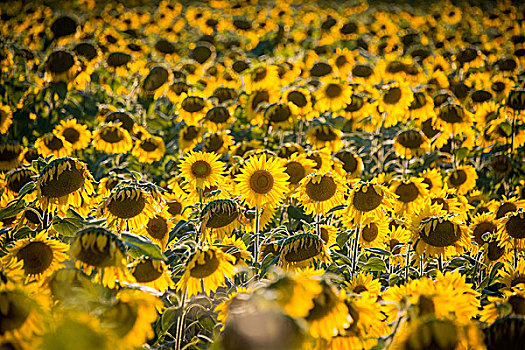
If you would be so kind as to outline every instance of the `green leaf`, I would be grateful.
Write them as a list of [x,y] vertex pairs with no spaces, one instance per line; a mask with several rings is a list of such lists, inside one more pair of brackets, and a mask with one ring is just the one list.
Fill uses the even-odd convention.
[[469,149],[465,147],[460,147],[462,148],[457,149],[455,153],[456,153],[456,159],[459,161],[461,161],[466,158],[466,157],[468,153]]
[[492,269],[489,276],[489,280],[488,284],[490,285],[492,281],[493,281],[497,274],[499,269],[505,265],[501,262],[496,262],[492,268]]
[[123,232],[120,237],[123,243],[130,247],[136,248],[142,251],[146,255],[153,259],[160,260],[167,260],[162,253],[160,247],[145,236],[133,234],[134,233]]
[[52,228],[62,235],[70,237],[73,237],[79,230],[83,228],[85,224],[85,220],[79,213],[74,210],[70,208],[66,213],[64,218],[58,217],[60,216],[55,216],[52,221]]
[[372,247],[370,248],[365,248],[365,252],[366,251],[379,255],[384,256],[391,256],[392,254],[388,251],[383,249]]
[[387,270],[385,262],[381,259],[377,257],[370,257],[366,263],[362,268],[363,270],[368,271],[377,272],[375,271],[387,272]]
[[388,282],[389,284],[389,286],[394,286],[399,280],[399,275],[395,273],[391,273],[393,274],[390,274]]
[[33,192],[36,187],[36,185],[34,181],[29,181],[31,182],[26,183],[20,190],[18,194],[18,198],[22,198],[26,195]]
[[182,308],[176,307],[170,307],[166,309],[165,310],[161,317],[161,328],[163,333],[166,333],[175,323],[177,319],[181,316],[182,312]]
[[343,248],[348,241],[350,236],[351,236],[351,232],[347,231],[339,233],[336,239],[336,243],[340,246],[339,247]]
[[0,220],[1,220],[14,217],[20,213],[25,209],[26,205],[25,201],[23,200],[18,200],[11,202],[7,207],[0,209]]
[[14,238],[17,240],[26,238],[33,235],[35,232],[34,230],[26,226],[24,226],[20,228],[14,233]]

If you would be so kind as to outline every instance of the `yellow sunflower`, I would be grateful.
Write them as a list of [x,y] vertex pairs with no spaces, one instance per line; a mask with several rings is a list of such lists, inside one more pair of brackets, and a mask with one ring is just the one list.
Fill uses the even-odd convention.
[[6,134],[9,128],[12,123],[12,113],[11,108],[7,105],[0,103],[0,134]]
[[285,239],[280,249],[280,253],[279,264],[285,269],[295,270],[312,265],[316,261],[329,263],[331,260],[328,248],[321,237],[307,232],[298,233]]
[[375,215],[382,211],[388,210],[389,211],[394,209],[394,201],[397,196],[386,187],[373,182],[365,182],[361,181],[356,183],[351,190],[348,200],[348,206],[346,214],[349,218],[359,221],[362,217]]
[[215,153],[221,155],[229,152],[230,148],[234,143],[233,137],[230,134],[230,130],[222,130],[215,133],[206,133],[203,138],[203,151],[209,153]]
[[393,82],[384,86],[383,86],[380,97],[377,101],[378,110],[379,114],[377,113],[372,114],[376,120],[377,124],[381,123],[383,118],[382,113],[386,113],[386,116],[384,120],[384,126],[389,127],[397,124],[397,122],[406,120],[409,108],[414,98],[413,94],[408,85],[403,82]]
[[439,170],[435,168],[431,168],[433,169],[426,169],[422,172],[420,176],[423,180],[422,183],[427,185],[427,189],[429,190],[429,194],[440,192],[443,186],[443,180],[441,174]]
[[368,216],[364,218],[361,224],[361,231],[359,234],[359,244],[363,247],[367,248],[372,247],[383,248],[387,240],[388,230],[388,221],[386,216],[384,212],[379,212],[373,216]]
[[373,297],[377,297],[381,291],[381,284],[378,279],[374,279],[373,274],[369,273],[361,272],[353,276],[351,281],[347,283],[347,290],[353,293],[358,294],[368,294]]
[[358,178],[361,174],[364,169],[363,161],[360,156],[356,153],[349,150],[342,150],[335,153],[334,156],[337,159],[341,161],[343,170],[346,172],[346,178],[349,179]]
[[149,192],[142,188],[136,185],[118,185],[110,192],[109,196],[101,202],[98,211],[99,216],[107,217],[109,226],[116,226],[121,230],[138,230],[147,224],[149,219],[159,212],[160,208],[157,202]]
[[463,133],[467,134],[470,132],[473,120],[472,113],[467,110],[461,105],[450,102],[448,102],[439,106],[438,111],[432,122],[432,126],[444,132],[447,136],[451,134],[456,135]]
[[47,233],[43,231],[37,234],[35,238],[29,238],[16,241],[12,247],[8,248],[6,258],[10,260],[17,259],[23,262],[23,269],[26,276],[26,281],[42,281],[52,274],[62,266],[64,261],[68,259],[66,253],[70,246],[55,239],[47,239]]
[[70,248],[70,254],[72,258],[76,260],[75,267],[82,268],[87,275],[91,275],[94,270],[98,272],[95,277],[95,281],[100,281],[103,285],[113,289],[118,282],[135,282],[133,275],[130,274],[126,266],[126,251],[123,244],[116,234],[104,228],[93,226],[89,226],[77,232]]
[[203,231],[207,238],[217,238],[221,239],[226,235],[230,235],[232,231],[240,226],[240,221],[242,212],[237,202],[231,199],[216,199],[206,204],[202,211],[201,230]]
[[80,124],[79,125],[75,119],[70,119],[66,120],[62,120],[59,125],[55,126],[55,134],[62,136],[66,141],[70,143],[73,150],[82,150],[87,148],[91,140],[91,132],[87,128],[87,126]]
[[90,196],[94,194],[93,184],[94,180],[89,171],[84,163],[74,158],[55,158],[43,168],[38,177],[36,185],[37,187],[37,198],[43,208],[52,211],[65,211],[69,207],[80,208],[87,203],[90,203]]
[[342,134],[341,130],[335,128],[328,124],[320,124],[314,126],[307,131],[307,137],[310,143],[312,144],[314,149],[321,149],[325,148],[333,152],[339,151],[343,144],[341,138]]
[[312,110],[312,105],[311,96],[310,92],[306,89],[301,87],[294,87],[284,91],[283,96],[284,101],[287,101],[289,107],[294,115],[302,119],[307,119]]
[[181,128],[178,140],[179,144],[179,150],[185,151],[193,149],[202,139],[202,128],[198,126],[192,125],[186,125],[182,128]]
[[525,208],[525,200],[519,199],[515,196],[511,197],[506,197],[504,194],[502,199],[498,201],[491,201],[489,204],[489,208],[491,212],[495,213],[496,219],[500,219],[506,216],[510,213],[514,212],[521,208]]
[[215,186],[221,183],[224,173],[224,164],[218,160],[220,156],[214,153],[196,152],[189,152],[180,164],[181,177],[182,175],[189,183],[192,188],[202,190],[206,187],[210,187]]
[[188,93],[183,92],[180,97],[180,106],[178,110],[179,120],[184,121],[188,125],[195,125],[205,116],[205,112],[211,107],[211,103],[205,99],[203,93],[192,92]]
[[516,211],[510,212],[504,217],[499,220],[497,232],[497,238],[501,244],[498,244],[506,249],[506,250],[517,249],[522,251],[525,250],[525,211],[522,207]]
[[113,332],[118,339],[117,346],[126,349],[130,349],[139,347],[146,343],[146,341],[154,337],[155,333],[152,324],[158,318],[157,309],[162,308],[162,301],[150,294],[138,290],[128,289],[122,289],[117,294],[111,305],[107,306],[100,317],[103,324]]
[[285,172],[280,159],[267,159],[266,154],[258,156],[252,156],[245,162],[240,174],[234,179],[238,182],[237,189],[243,199],[244,197],[248,204],[259,208],[266,203],[270,203],[273,205],[280,203],[287,190],[289,176]]
[[476,186],[476,181],[478,177],[476,169],[472,166],[467,165],[463,165],[449,172],[447,177],[446,182],[449,188],[455,188],[458,194],[462,195],[465,194]]
[[342,179],[331,173],[320,173],[316,172],[311,174],[310,174],[302,179],[299,186],[293,196],[298,199],[305,208],[307,214],[321,214],[325,215],[329,210],[343,203],[345,192],[345,187]]
[[132,149],[133,143],[129,132],[123,128],[121,122],[114,123],[110,121],[106,124],[101,125],[93,134],[93,146],[99,151],[107,153],[126,153]]
[[148,218],[148,220],[141,230],[137,231],[141,234],[148,237],[155,243],[159,245],[163,252],[167,247],[169,242],[169,234],[172,229],[175,225],[173,221],[169,219],[168,207],[164,207],[162,211]]
[[350,102],[352,93],[352,91],[350,87],[344,83],[336,80],[328,80],[314,93],[315,101],[315,109],[321,112],[328,111],[337,112],[346,106],[346,104]]
[[428,196],[428,190],[423,182],[423,179],[413,177],[406,180],[400,180],[394,181],[390,187],[390,189],[397,197],[396,202],[396,211],[401,212],[412,213],[414,209],[418,208]]
[[234,267],[235,257],[225,253],[221,250],[214,247],[208,246],[197,250],[187,265],[183,275],[177,284],[177,290],[187,291],[188,298],[201,292],[208,295],[216,291],[218,287],[226,285],[226,279],[232,279],[234,274]]
[[71,144],[61,135],[56,134],[52,133],[48,133],[38,138],[35,142],[35,147],[42,156],[47,157],[53,155],[56,157],[66,157],[72,154],[73,149]]
[[415,129],[411,129],[409,130],[401,131],[396,137],[394,141],[394,148],[396,152],[399,156],[404,158],[409,159],[413,157],[420,157],[430,151],[430,145],[429,141],[422,131]]
[[220,246],[223,251],[224,252],[231,255],[235,257],[234,266],[238,267],[241,266],[247,266],[247,261],[252,260],[252,254],[248,250],[248,248],[241,238],[236,238],[235,236],[225,237],[215,245]]
[[170,272],[165,263],[159,260],[154,260],[147,257],[142,257],[133,261],[133,262],[128,268],[135,279],[136,283],[153,288],[161,292],[165,292],[170,288],[174,288],[174,283],[171,278]]
[[[522,281],[522,284],[517,284],[510,288],[506,288],[502,291],[503,297],[496,296],[488,297],[489,303],[483,306],[483,310],[480,311],[480,321],[493,324],[489,328],[499,325],[503,324],[504,320],[513,317],[517,319],[523,320],[524,313],[523,304],[525,301],[525,286]],[[505,348],[508,344],[508,335],[501,331],[494,329],[496,332],[504,334],[491,334],[489,340],[492,344],[498,337],[500,342],[501,346],[496,348]],[[495,321],[500,320],[499,323]],[[516,346],[519,348],[520,344]]]
[[[14,197],[16,197],[24,185],[32,181],[38,177],[38,173],[31,167],[22,167],[11,170],[5,174],[5,188],[8,192],[5,194],[10,194]],[[35,198],[35,194],[33,193],[26,195],[26,200],[31,201]]]
[[22,159],[22,154],[24,150],[23,146],[17,143],[10,142],[0,144],[0,171],[7,171],[20,166]]
[[289,185],[290,191],[292,191],[299,186],[300,181],[306,176],[313,172],[313,169],[316,163],[312,160],[307,158],[305,154],[293,153],[288,158],[283,164],[285,168],[285,173],[289,175]]
[[133,155],[138,158],[139,162],[144,163],[150,163],[161,160],[164,155],[166,151],[164,140],[160,137],[147,134],[143,134],[140,139],[135,141],[135,144],[132,150]]

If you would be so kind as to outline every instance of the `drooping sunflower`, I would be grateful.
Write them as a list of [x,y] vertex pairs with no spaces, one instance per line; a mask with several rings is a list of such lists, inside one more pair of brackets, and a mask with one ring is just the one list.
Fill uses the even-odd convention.
[[167,248],[169,241],[169,233],[176,224],[171,220],[169,220],[169,213],[167,213],[168,208],[166,206],[162,211],[155,215],[151,217],[149,217],[147,222],[139,232],[139,234],[149,237],[152,241],[160,246],[161,250],[165,250]]
[[187,290],[188,298],[201,292],[208,294],[216,291],[218,287],[225,285],[226,279],[232,279],[234,274],[234,267],[235,257],[213,246],[207,246],[198,250],[187,264],[185,272],[177,284],[177,290]]
[[147,134],[143,134],[140,139],[141,140],[136,140],[132,152],[133,155],[138,158],[139,162],[144,163],[150,163],[161,160],[164,155],[166,150],[164,140],[160,137]]
[[322,238],[314,234],[306,232],[302,232],[289,237],[284,240],[281,247],[280,252],[279,264],[285,269],[293,270],[300,269],[304,267],[310,266],[316,261],[327,263],[331,261],[330,255],[329,251]]
[[476,169],[472,166],[467,165],[463,165],[455,169],[449,173],[446,179],[446,182],[449,188],[455,188],[458,194],[463,195],[465,194],[476,186],[476,181],[478,177]]
[[394,141],[394,148],[397,154],[402,157],[409,159],[413,157],[420,157],[426,153],[430,150],[430,145],[429,141],[426,137],[422,131],[415,129],[411,129],[400,132],[396,137]]
[[[13,196],[17,196],[23,186],[37,178],[38,174],[33,168],[29,167],[23,167],[10,170],[10,171],[5,174],[5,183],[6,189],[8,194],[12,194]],[[31,193],[26,199],[30,201],[34,199],[34,193]]]
[[237,190],[249,205],[259,207],[268,202],[274,205],[279,204],[287,190],[289,175],[285,173],[285,169],[282,166],[282,161],[278,159],[267,159],[266,153],[259,156],[253,156],[248,159],[241,170],[241,174],[237,175],[235,179],[238,183]]
[[210,187],[215,186],[221,183],[224,172],[224,164],[219,159],[219,155],[214,153],[198,152],[192,152],[190,151],[182,161],[180,167],[181,174],[189,183],[192,188],[202,190],[206,187]]
[[420,210],[413,214],[411,223],[412,241],[415,242],[415,250],[420,256],[424,253],[434,257],[441,255],[446,259],[451,256],[460,254],[470,247],[470,235],[468,231],[468,227],[453,214],[448,214],[437,206],[432,206],[428,200],[425,204],[421,204]]
[[91,133],[89,129],[85,125],[77,123],[76,119],[70,119],[66,120],[62,120],[59,125],[55,126],[55,133],[63,137],[66,141],[70,143],[73,150],[81,150],[86,148],[89,144],[91,140]]
[[315,104],[314,108],[321,112],[328,111],[337,112],[343,108],[351,100],[352,91],[350,87],[342,82],[335,80],[328,80],[314,93],[315,99]]
[[154,337],[155,333],[151,324],[156,321],[158,316],[157,311],[162,305],[162,301],[156,297],[148,293],[137,290],[129,289],[122,289],[117,294],[112,304],[105,309],[101,316],[102,321],[115,335],[118,339],[118,345],[129,349],[142,346],[148,340]]
[[473,119],[472,113],[467,110],[461,105],[449,102],[439,106],[439,107],[436,115],[432,121],[432,126],[444,132],[447,136],[450,134],[457,135],[463,133],[461,132],[468,134],[471,128]]
[[411,213],[415,209],[419,207],[422,203],[428,196],[428,190],[423,182],[423,179],[413,177],[406,180],[402,180],[394,181],[392,185],[391,184],[390,189],[397,197],[396,202],[396,211],[401,212]]
[[94,180],[89,171],[84,163],[74,158],[55,158],[43,168],[37,180],[37,198],[43,208],[53,211],[61,210],[65,211],[69,207],[80,208],[86,203],[90,203],[90,196],[94,193],[93,184]]
[[200,126],[192,125],[186,125],[182,128],[181,128],[178,140],[179,142],[179,149],[183,151],[192,150],[202,139],[202,129]]
[[497,233],[497,238],[500,242],[500,246],[504,247],[506,250],[517,249],[522,251],[525,250],[525,211],[522,207],[516,211],[510,212],[504,217],[499,221]]
[[[234,229],[240,226],[241,209],[236,201],[231,199],[216,199],[206,204],[202,211],[202,223],[201,230],[206,233],[206,237],[222,239],[225,235],[231,234]],[[212,232],[208,235],[208,230]]]
[[12,113],[11,108],[7,105],[0,103],[0,134],[6,134],[8,130],[13,121],[12,118]]
[[61,135],[56,134],[52,133],[48,133],[38,138],[35,142],[35,147],[42,156],[46,157],[52,155],[56,157],[66,157],[72,154],[73,149],[71,144]]
[[93,134],[93,146],[99,151],[107,153],[126,153],[132,149],[133,143],[129,132],[123,128],[121,122],[114,123],[110,121],[106,124],[101,125]]
[[126,266],[126,251],[123,244],[116,234],[102,227],[89,226],[77,232],[70,248],[70,254],[72,258],[76,260],[75,266],[82,269],[87,275],[91,275],[94,270],[98,272],[94,281],[100,281],[103,285],[112,289],[115,288],[117,282],[135,282],[133,275],[131,275]]
[[491,201],[489,204],[489,208],[491,212],[495,213],[496,219],[500,219],[506,216],[510,213],[514,212],[521,208],[525,208],[525,200],[519,200],[517,196],[509,197],[503,195],[502,199],[498,201]]
[[348,206],[346,215],[351,219],[358,221],[365,216],[371,216],[375,215],[381,211],[393,210],[394,206],[394,202],[396,195],[386,187],[373,182],[365,182],[361,181],[354,185],[354,186],[351,190],[348,200]]
[[342,167],[346,174],[346,178],[349,179],[358,178],[364,169],[363,161],[360,156],[356,153],[346,149],[335,153],[334,157],[342,162]]
[[307,136],[314,149],[321,149],[326,148],[333,152],[339,151],[342,146],[342,142],[341,138],[342,134],[341,130],[337,129],[333,127],[329,124],[319,124],[314,126],[307,131]]
[[160,208],[157,202],[149,192],[137,185],[117,185],[111,192],[107,198],[102,201],[98,210],[99,215],[108,219],[108,225],[112,226],[116,226],[121,230],[136,230],[141,228],[147,224],[149,219],[159,212]]
[[183,121],[188,125],[195,125],[205,116],[205,112],[211,107],[211,103],[207,100],[203,94],[192,91],[194,92],[185,93],[183,92],[180,97],[180,107],[178,110],[179,115],[179,119]]
[[305,208],[307,214],[325,214],[331,209],[343,203],[345,192],[345,187],[342,179],[338,176],[329,172],[323,173],[317,172],[310,174],[302,179],[299,186],[293,196],[298,199]]
[[161,292],[165,292],[170,288],[174,288],[174,283],[171,278],[169,269],[163,261],[153,259],[146,257],[142,257],[133,261],[133,262],[128,268],[135,279],[136,283],[153,288]]
[[[492,324],[484,331],[489,331],[493,334],[487,334],[486,341],[487,344],[493,344],[500,341],[500,347],[493,347],[494,349],[508,346],[509,336],[513,336],[512,334],[504,334],[507,332],[502,332],[504,329],[496,329],[498,325],[504,324],[505,320],[514,319],[522,320],[523,321],[525,313],[523,307],[525,300],[525,291],[523,281],[522,284],[515,284],[510,288],[506,288],[501,291],[502,297],[494,296],[488,298],[489,303],[483,306],[483,310],[480,311],[480,321]],[[525,324],[520,327],[516,327],[516,334],[522,332]],[[521,344],[514,347],[515,348],[519,348]],[[505,335],[508,337],[503,339]],[[509,332],[509,329],[504,330]]]
[[214,133],[206,133],[203,138],[203,151],[209,153],[215,153],[221,155],[227,153],[230,149],[230,148],[234,143],[233,137],[230,134],[230,130],[224,130]]
[[24,152],[24,147],[18,143],[12,142],[8,142],[0,144],[0,170],[5,171],[10,170],[19,166],[20,166],[22,160],[21,157],[23,150]]

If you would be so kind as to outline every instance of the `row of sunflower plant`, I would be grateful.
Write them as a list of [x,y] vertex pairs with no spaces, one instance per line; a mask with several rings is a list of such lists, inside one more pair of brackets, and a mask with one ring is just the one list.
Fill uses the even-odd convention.
[[508,1],[449,2],[397,4],[356,1],[193,1],[127,2],[77,0],[62,4],[16,1],[0,4],[0,348],[12,349],[390,349],[521,349],[525,332],[525,25],[525,6]]

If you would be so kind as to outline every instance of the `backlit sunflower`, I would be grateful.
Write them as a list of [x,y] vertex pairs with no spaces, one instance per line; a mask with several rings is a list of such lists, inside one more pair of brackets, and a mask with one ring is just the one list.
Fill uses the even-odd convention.
[[491,212],[495,213],[496,219],[500,219],[506,216],[510,213],[514,212],[521,208],[525,208],[525,200],[519,200],[517,196],[509,197],[503,195],[502,199],[498,201],[491,201],[489,204],[489,208]]
[[93,226],[89,226],[77,232],[75,238],[71,244],[70,253],[71,257],[76,260],[75,266],[82,269],[88,276],[95,270],[97,273],[94,281],[100,281],[103,285],[113,289],[118,282],[134,282],[134,277],[131,275],[126,266],[126,251],[123,244],[116,234],[104,228]]
[[349,179],[358,178],[364,169],[363,161],[359,155],[349,150],[342,150],[335,153],[334,156],[337,159],[341,161],[343,170],[346,172],[346,178]]
[[33,238],[28,238],[19,240],[11,247],[7,251],[6,259],[12,260],[17,259],[23,262],[23,269],[26,276],[26,281],[36,280],[37,281],[43,281],[57,270],[62,267],[63,262],[68,259],[66,253],[70,246],[55,239],[47,239],[47,232],[42,231]]
[[419,207],[422,203],[428,196],[428,190],[423,182],[423,179],[413,177],[407,180],[402,180],[394,181],[392,185],[391,184],[390,189],[397,197],[396,202],[396,210],[399,212],[405,212],[410,214],[415,209]]
[[[386,113],[386,116],[384,120],[384,126],[387,127],[397,124],[397,122],[406,120],[409,108],[414,98],[412,92],[407,84],[402,82],[393,82],[383,87],[382,89],[380,98],[377,100],[378,110],[379,113]],[[377,123],[381,123],[383,117],[377,114],[373,114],[377,120]]]
[[147,257],[142,257],[133,261],[133,262],[128,268],[135,279],[136,283],[153,288],[161,292],[165,292],[170,288],[174,288],[174,283],[171,278],[169,270],[165,263],[159,260],[154,260]]
[[[8,194],[12,194],[15,198],[23,187],[23,186],[37,178],[38,174],[33,168],[29,167],[24,167],[11,170],[5,174],[5,188]],[[34,193],[30,193],[26,199],[30,201],[34,198]]]
[[291,154],[288,158],[283,164],[286,169],[285,171],[289,176],[288,182],[290,190],[293,191],[299,184],[302,179],[306,176],[313,172],[313,169],[316,163],[312,160],[307,158],[305,154],[301,154],[294,152],[296,153]]
[[10,142],[0,144],[0,171],[4,171],[12,169],[18,167],[21,163],[22,159],[21,158],[22,152],[24,151],[24,147],[18,143]]
[[522,207],[516,211],[510,212],[504,217],[499,221],[497,233],[497,238],[500,242],[500,246],[504,247],[506,250],[517,249],[522,251],[525,250],[525,211]]
[[166,206],[162,211],[153,216],[149,217],[147,222],[138,233],[150,238],[154,243],[158,244],[163,251],[167,248],[168,244],[170,230],[176,225],[172,220],[169,220],[169,213],[167,213],[168,208]]
[[43,168],[39,175],[36,183],[37,189],[37,198],[43,208],[53,211],[61,210],[64,211],[69,207],[80,208],[86,203],[90,202],[90,196],[94,193],[93,184],[94,180],[89,171],[84,163],[74,158],[55,158]]
[[383,248],[387,240],[388,230],[388,221],[386,216],[384,212],[379,212],[373,216],[368,216],[363,219],[361,226],[361,231],[359,234],[359,244],[363,247],[367,248],[372,247]]
[[139,162],[144,163],[150,163],[161,160],[164,155],[166,151],[164,140],[160,137],[147,134],[143,134],[140,139],[141,140],[136,140],[132,152],[133,155],[138,158]]
[[314,149],[321,149],[325,148],[335,152],[340,150],[342,146],[342,142],[341,138],[342,134],[341,130],[335,128],[328,124],[319,124],[314,126],[307,131],[307,136],[309,141],[313,146]]
[[55,126],[55,133],[63,137],[66,141],[70,143],[73,150],[82,150],[86,148],[89,144],[91,140],[91,133],[84,124],[78,124],[75,119],[69,119],[67,120],[62,120],[59,125]]
[[442,189],[443,185],[443,180],[439,170],[434,168],[435,169],[425,169],[421,175],[419,176],[423,179],[422,183],[427,185],[427,189],[429,190],[429,194],[436,193],[437,191],[437,193]]
[[460,254],[470,247],[470,235],[468,231],[468,227],[463,223],[453,214],[448,214],[437,206],[432,206],[427,200],[427,204],[421,204],[420,209],[413,214],[411,223],[412,241],[415,242],[415,250],[420,255],[424,253],[434,257],[441,255],[446,259],[451,256]]
[[[207,234],[206,237],[212,238],[217,238],[222,239],[226,235],[231,234],[234,229],[240,226],[241,209],[236,201],[231,199],[216,199],[206,204],[202,211],[202,223],[201,230]],[[211,231],[210,235],[206,232]]]
[[121,123],[109,122],[100,126],[93,134],[93,146],[99,151],[107,153],[126,153],[132,149],[133,145],[131,137],[128,131],[121,126]]
[[226,279],[231,280],[234,274],[234,267],[235,257],[215,247],[208,246],[198,250],[191,258],[187,265],[183,275],[177,284],[177,290],[187,290],[188,298],[201,292],[208,295],[216,291],[218,287],[225,286]]
[[11,108],[7,105],[0,103],[0,134],[6,134],[9,128],[12,123],[12,113]]
[[106,308],[100,317],[103,324],[111,330],[118,339],[118,345],[125,349],[130,349],[140,347],[150,339],[154,337],[155,333],[151,325],[158,318],[157,309],[161,307],[162,303],[157,297],[142,291],[130,289],[122,289],[117,294],[111,305]]
[[282,165],[282,161],[278,159],[267,159],[266,153],[259,156],[253,156],[248,159],[241,170],[241,174],[237,175],[235,179],[238,183],[237,190],[249,205],[260,208],[263,204],[268,203],[275,205],[281,202],[287,189],[288,181],[289,177]]
[[35,147],[42,156],[46,157],[52,155],[56,157],[66,157],[72,154],[73,149],[71,144],[62,136],[57,134],[52,133],[48,133],[38,138],[35,142]]
[[346,214],[350,218],[358,221],[365,216],[373,216],[382,211],[389,211],[393,209],[396,195],[386,187],[372,182],[365,182],[361,181],[354,185],[354,186],[351,190],[348,200],[348,206]]
[[338,230],[335,226],[331,225],[320,225],[320,236],[326,246],[329,248],[336,244],[336,240],[338,232]]
[[478,177],[476,169],[473,166],[465,165],[457,168],[449,172],[447,177],[446,182],[449,188],[455,188],[458,194],[462,195],[465,194],[476,186],[476,181]]
[[178,140],[179,144],[179,149],[183,151],[192,150],[202,139],[202,128],[198,126],[192,125],[187,125],[181,128]]
[[430,149],[429,141],[426,137],[422,131],[415,129],[411,129],[400,132],[396,137],[394,141],[394,148],[396,152],[399,156],[404,158],[409,159],[413,157],[420,157],[427,153]]
[[310,266],[316,261],[327,263],[331,261],[329,251],[322,238],[310,233],[305,232],[296,234],[285,239],[281,245],[279,263],[284,269],[295,270]]
[[192,188],[202,190],[206,187],[210,187],[215,186],[221,183],[224,172],[224,164],[219,159],[219,155],[214,153],[198,152],[192,152],[190,151],[182,161],[180,165],[181,174],[189,183]]
[[336,112],[342,109],[351,99],[352,91],[350,87],[342,82],[334,80],[327,80],[314,94],[316,102],[314,108],[321,112],[327,111],[331,111]]
[[316,172],[304,177],[301,181],[294,195],[301,203],[305,208],[307,214],[325,214],[331,209],[339,205],[343,204],[343,198],[345,194],[345,187],[342,179],[336,175],[328,172],[326,173],[320,173]]
[[469,226],[472,236],[472,240],[481,248],[488,242],[494,238],[497,231],[498,222],[497,222],[493,213],[479,213],[471,219],[472,221]]
[[439,130],[443,130],[446,135],[454,134],[453,135],[461,134],[462,132],[468,134],[471,129],[473,118],[472,113],[467,110],[461,105],[449,102],[439,106],[437,113],[432,122],[432,126]]
[[136,230],[141,228],[147,224],[149,219],[159,212],[160,208],[157,202],[149,192],[142,188],[136,185],[117,185],[110,193],[108,197],[103,200],[99,207],[98,212],[99,216],[108,218],[108,225],[117,227],[121,230]]

